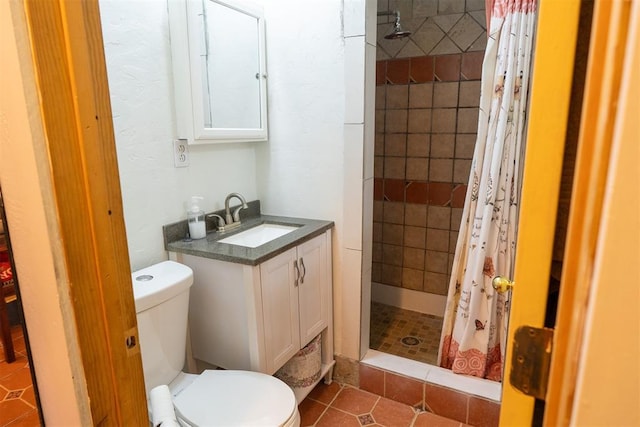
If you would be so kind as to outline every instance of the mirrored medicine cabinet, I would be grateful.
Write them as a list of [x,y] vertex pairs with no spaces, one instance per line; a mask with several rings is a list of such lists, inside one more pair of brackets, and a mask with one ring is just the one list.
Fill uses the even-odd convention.
[[175,108],[177,124],[178,138],[187,140],[191,144],[227,142],[267,141],[267,111],[265,27],[263,10],[258,6],[237,0],[168,0],[169,21],[176,104]]

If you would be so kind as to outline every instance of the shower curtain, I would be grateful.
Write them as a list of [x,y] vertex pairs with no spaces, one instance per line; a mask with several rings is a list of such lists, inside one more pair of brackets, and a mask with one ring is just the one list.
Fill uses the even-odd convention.
[[439,364],[455,372],[500,381],[502,377],[502,369],[508,322],[510,293],[498,294],[492,287],[492,278],[497,275],[511,278],[513,272],[520,183],[521,154],[523,146],[528,89],[536,6],[536,0],[493,0],[487,45],[483,64],[478,132],[450,282],[439,354]]

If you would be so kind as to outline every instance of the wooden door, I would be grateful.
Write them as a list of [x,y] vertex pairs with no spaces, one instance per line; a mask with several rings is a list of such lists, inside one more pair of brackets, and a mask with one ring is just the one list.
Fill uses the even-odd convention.
[[[597,243],[618,99],[626,39],[628,31],[631,2],[595,2],[583,106],[579,125],[580,130],[561,287],[553,345],[551,371],[546,399],[544,424],[553,426],[566,425],[575,420],[572,416],[573,399],[577,390],[577,372],[585,329],[586,310]],[[528,137],[513,296],[500,418],[500,426],[531,425],[534,400],[514,389],[509,382],[513,334],[518,327],[526,325],[541,327],[543,323],[557,202],[560,164],[566,126],[574,47],[579,15],[579,1],[557,2],[542,0],[540,9],[532,88]]]
[[[637,283],[633,278],[634,271],[607,271],[604,277],[598,267],[596,255],[608,250],[608,257],[617,259],[620,265],[630,266],[622,260],[639,259],[630,254],[637,253],[638,231],[631,221],[625,223],[624,218],[633,218],[634,202],[637,216],[638,182],[631,174],[623,175],[615,158],[621,154],[613,147],[617,138],[617,148],[631,155],[630,142],[636,146],[634,163],[638,161],[637,93],[638,59],[633,53],[638,44],[639,2],[635,1],[595,2],[577,156],[561,287],[545,412],[545,425],[584,425],[585,421],[573,411],[591,406],[591,413],[598,412],[600,421],[587,415],[592,425],[638,425],[631,421],[633,410],[637,410],[637,391],[632,405],[625,405],[624,384],[635,383],[635,391],[638,383],[637,371],[637,348],[633,351],[634,321],[624,323],[625,316],[615,316],[616,312],[637,311],[626,305],[638,302]],[[604,302],[602,295],[594,296],[599,280],[611,293],[605,296],[618,301],[611,316],[623,326],[618,328],[632,341],[599,339],[589,325],[593,307]],[[603,209],[607,196],[618,193],[629,183],[633,183],[623,195],[627,208],[625,215],[605,216]],[[598,359],[604,351],[609,356],[601,359],[604,375],[589,375],[589,380],[579,381],[579,365],[583,370],[586,360]],[[626,225],[628,234],[617,241],[618,246],[606,241],[606,231]],[[615,380],[615,376],[607,377],[610,372],[608,364],[624,365],[628,360],[627,378]],[[601,401],[582,400],[586,394],[592,398],[599,394],[608,398]],[[615,346],[628,346],[624,351],[617,352],[609,350]],[[617,134],[626,124],[630,132]],[[630,172],[638,169],[627,164],[626,172]],[[631,122],[635,124],[635,137],[631,131]],[[635,112],[630,99],[636,102]]]
[[327,291],[328,285],[326,263],[326,238],[324,234],[299,245],[297,253],[298,262],[303,274],[298,284],[300,333],[301,346],[304,346],[319,334],[328,325],[328,304]]
[[532,76],[528,128],[516,255],[515,276],[515,286],[512,292],[511,310],[505,362],[500,421],[501,426],[518,426],[531,425],[535,398],[524,395],[509,384],[514,331],[524,325],[543,327],[551,263],[558,198],[574,66],[574,55],[579,17],[580,4],[578,0],[555,1],[551,0],[540,0]]
[[295,285],[294,261],[296,260],[296,249],[292,248],[260,265],[261,290],[264,325],[264,335],[267,373],[272,374],[291,358],[300,348],[300,333],[298,315],[298,289]]

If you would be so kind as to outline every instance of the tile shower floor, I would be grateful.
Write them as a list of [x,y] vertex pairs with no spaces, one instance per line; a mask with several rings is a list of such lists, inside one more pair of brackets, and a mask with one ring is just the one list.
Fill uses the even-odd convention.
[[24,339],[22,333],[21,325],[11,326],[11,332],[16,358],[15,362],[7,363],[4,359],[4,353],[0,343],[0,427],[16,427],[21,426],[28,427],[40,425],[36,404]]
[[370,324],[370,348],[376,350],[425,363],[436,364],[442,324],[442,317],[412,311],[372,301]]

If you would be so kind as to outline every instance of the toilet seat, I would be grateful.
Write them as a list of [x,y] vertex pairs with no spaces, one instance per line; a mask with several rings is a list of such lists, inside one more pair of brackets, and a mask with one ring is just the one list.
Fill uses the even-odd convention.
[[292,426],[299,424],[299,417],[294,393],[285,383],[269,375],[249,371],[217,370],[206,370],[198,376],[192,382],[172,399],[177,415],[190,425],[197,426]]

